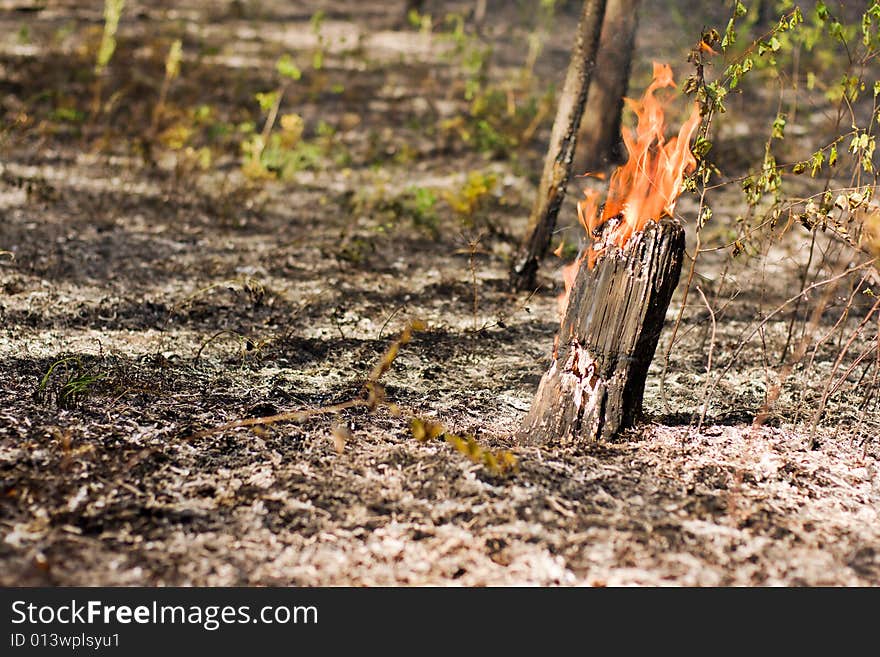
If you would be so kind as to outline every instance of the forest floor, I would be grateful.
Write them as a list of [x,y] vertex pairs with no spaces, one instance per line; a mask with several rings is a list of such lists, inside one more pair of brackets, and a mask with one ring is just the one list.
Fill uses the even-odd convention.
[[[787,306],[736,356],[736,347],[768,312],[797,293],[810,246],[809,233],[792,231],[761,258],[729,260],[726,250],[705,255],[695,280],[716,306],[717,329],[692,288],[661,392],[660,373],[685,284],[674,297],[646,391],[644,422],[618,442],[571,448],[520,449],[513,437],[548,362],[557,324],[558,263],[547,262],[535,294],[511,294],[506,283],[510,254],[525,225],[552,113],[516,156],[491,156],[457,139],[454,122],[468,104],[453,92],[457,64],[439,52],[445,41],[428,39],[387,12],[387,3],[356,3],[358,9],[327,14],[322,30],[331,45],[347,35],[358,42],[357,54],[327,49],[324,67],[303,75],[304,92],[290,91],[283,111],[301,113],[318,160],[278,180],[249,182],[241,176],[239,149],[218,147],[207,172],[184,162],[184,151],[161,150],[150,167],[132,145],[149,125],[170,35],[183,35],[186,60],[169,96],[168,116],[189,117],[184,108],[208,104],[230,124],[259,116],[252,94],[278,85],[273,62],[286,50],[302,58],[319,46],[308,20],[322,4],[189,2],[129,4],[111,77],[102,92],[112,105],[95,124],[78,114],[91,100],[88,62],[80,46],[100,33],[100,2],[85,10],[78,2],[2,3],[1,90],[7,128],[2,147],[0,251],[0,316],[0,585],[868,585],[880,583],[880,486],[877,406],[861,406],[860,385],[842,386],[814,431],[809,425],[840,345],[836,338],[818,348],[810,368],[791,373],[767,422],[751,427],[777,374],[792,315]],[[426,321],[382,378],[388,399],[401,409],[356,407],[266,426],[214,430],[236,420],[331,406],[362,398],[367,376],[408,321]],[[418,442],[408,426],[415,415],[517,457],[517,470],[500,474],[472,462],[442,439]],[[528,26],[512,9],[493,20],[497,77],[521,64]],[[654,56],[679,57],[693,37],[666,15],[642,17],[678,39],[640,36],[635,79]],[[477,169],[492,190],[483,208],[463,218],[442,200]],[[560,83],[573,25],[566,13],[538,62],[537,75]],[[735,362],[708,398],[706,423],[696,426],[706,387],[735,355]],[[841,291],[815,330],[830,331],[847,298]],[[716,197],[715,216],[736,215],[737,191]],[[436,209],[418,207],[415,189],[440,190]],[[678,211],[692,223],[695,201],[683,197]],[[806,331],[807,303],[794,323],[796,338]],[[830,260],[810,274],[820,280],[834,270]],[[867,307],[857,299],[850,312],[856,323]],[[567,226],[575,215],[571,199],[562,210]],[[314,133],[319,118],[336,130]],[[710,347],[717,365],[705,373]]]

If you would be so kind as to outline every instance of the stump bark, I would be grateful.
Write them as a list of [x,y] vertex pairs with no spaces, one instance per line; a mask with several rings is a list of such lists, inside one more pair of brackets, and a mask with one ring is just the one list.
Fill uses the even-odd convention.
[[684,252],[684,231],[677,222],[667,219],[657,223],[652,222],[629,240],[623,249],[612,245],[590,269],[583,263],[573,284],[561,327],[553,360],[543,378],[518,435],[520,444],[579,443],[601,439],[612,440],[624,429],[632,426],[640,414],[648,369],[653,358],[671,298],[679,280]]

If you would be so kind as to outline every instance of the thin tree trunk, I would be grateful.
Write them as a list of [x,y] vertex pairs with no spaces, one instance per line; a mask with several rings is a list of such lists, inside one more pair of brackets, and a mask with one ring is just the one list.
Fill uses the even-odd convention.
[[487,0],[476,0],[474,10],[474,22],[478,28],[482,26],[486,16],[487,8]]
[[776,9],[774,0],[759,0],[757,12],[757,25],[760,27],[769,26],[774,19],[779,17],[776,14]]
[[624,97],[627,93],[637,28],[639,0],[608,0],[596,62],[596,68],[578,134],[574,171],[578,174],[603,168],[610,164],[618,164],[625,161],[625,152],[621,136],[621,120]]
[[578,130],[595,66],[601,28],[605,11],[606,0],[585,0],[583,6],[577,30],[576,40],[560,99],[542,175],[537,194],[531,213],[527,230],[527,237],[514,261],[511,273],[511,285],[516,289],[530,289],[534,287],[538,263],[546,254],[550,245],[559,209],[564,198],[567,184],[570,178]]
[[575,443],[613,439],[624,429],[632,426],[640,414],[647,372],[654,355],[670,300],[679,280],[684,251],[684,231],[677,222],[666,218],[658,224],[652,222],[628,241],[623,250],[613,246],[590,269],[583,263],[575,278],[557,341],[557,349],[550,367],[543,377],[518,436],[520,444]]

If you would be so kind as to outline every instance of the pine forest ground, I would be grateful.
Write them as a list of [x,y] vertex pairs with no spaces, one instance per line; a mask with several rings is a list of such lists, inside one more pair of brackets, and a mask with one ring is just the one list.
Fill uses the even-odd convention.
[[[403,20],[402,2],[128,2],[102,95],[104,112],[91,118],[93,56],[102,25],[102,2],[0,2],[0,100],[4,116],[0,209],[0,282],[0,585],[871,585],[880,582],[878,407],[861,402],[871,374],[857,386],[860,369],[828,400],[828,410],[814,432],[810,423],[841,344],[836,335],[818,348],[811,366],[787,377],[769,420],[753,430],[752,421],[777,376],[793,308],[772,317],[710,392],[703,428],[695,427],[707,389],[760,318],[798,292],[811,234],[793,229],[758,257],[730,259],[728,249],[702,256],[661,391],[660,373],[685,283],[676,292],[647,386],[644,422],[620,441],[581,448],[519,449],[513,438],[548,361],[558,321],[559,260],[547,259],[535,294],[511,294],[506,283],[510,252],[523,234],[553,114],[535,115],[532,138],[501,153],[468,143],[462,67],[448,40],[423,34]],[[288,87],[281,110],[304,118],[307,163],[277,180],[246,180],[233,125],[263,122],[253,96],[279,85],[274,63],[285,51],[307,63],[321,47],[325,61]],[[643,89],[652,57],[668,59],[683,78],[684,54],[701,29],[681,3],[645,3],[632,84]],[[408,320],[426,321],[383,377],[387,398],[402,410],[356,407],[292,422],[209,432],[231,421],[358,400],[371,370]],[[490,82],[515,79],[536,19],[525,3],[491,3],[483,38],[494,45]],[[408,429],[411,415],[436,421],[492,450],[510,451],[519,459],[517,472],[498,474],[472,462],[441,439],[419,443]],[[562,81],[578,3],[562,3],[537,64],[533,84]],[[147,160],[149,130],[170,42],[182,38],[184,58]],[[756,121],[731,118],[720,144],[728,158],[746,158],[764,138]],[[480,171],[491,190],[475,213],[455,213],[445,194],[461,189],[469,171]],[[173,144],[175,120],[214,137],[212,159],[201,171],[198,149]],[[735,189],[717,193],[714,216],[732,220],[742,196]],[[841,288],[820,321],[818,335],[831,329],[847,299]],[[585,181],[574,180],[560,219],[575,242],[573,198]],[[677,207],[691,238],[696,201],[684,196]],[[806,331],[813,296],[797,312],[794,342]],[[832,258],[810,271],[810,281],[830,277],[839,261]],[[434,208],[416,207],[418,189],[438,190]],[[427,3],[437,18],[472,3]],[[850,315],[863,318],[872,299],[855,299]],[[714,304],[715,335],[697,284]],[[320,8],[327,12],[317,31],[310,19]],[[820,236],[816,252],[834,248]],[[716,363],[706,377],[710,346]],[[859,338],[859,352],[876,337]]]

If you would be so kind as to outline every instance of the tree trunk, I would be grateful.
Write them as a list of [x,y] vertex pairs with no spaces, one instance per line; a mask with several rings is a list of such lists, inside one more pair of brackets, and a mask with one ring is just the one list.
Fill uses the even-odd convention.
[[611,440],[622,430],[632,426],[640,414],[647,372],[653,357],[671,297],[678,282],[684,253],[684,231],[676,221],[665,219],[658,224],[652,222],[631,238],[622,250],[614,246],[599,258],[592,270],[582,263],[573,283],[551,366],[542,379],[530,410],[523,422],[518,438],[521,444],[533,445]]
[[759,0],[757,12],[757,23],[758,27],[768,26],[778,17],[776,14],[776,9],[774,0]]
[[625,152],[621,136],[621,120],[624,97],[627,93],[638,20],[637,16],[640,0],[608,0],[596,62],[596,68],[578,134],[576,155],[574,161],[574,171],[579,174],[604,168],[609,164],[618,164],[625,161]]
[[474,10],[474,21],[475,25],[479,28],[482,26],[486,16],[487,8],[487,0],[476,0]]
[[562,91],[541,179],[531,213],[527,230],[527,237],[514,261],[511,273],[511,285],[516,289],[533,289],[538,263],[546,254],[550,245],[559,209],[562,203],[570,176],[577,139],[577,134],[595,65],[601,28],[605,11],[605,0],[585,0],[577,30],[576,41]]

